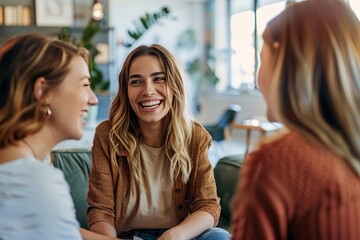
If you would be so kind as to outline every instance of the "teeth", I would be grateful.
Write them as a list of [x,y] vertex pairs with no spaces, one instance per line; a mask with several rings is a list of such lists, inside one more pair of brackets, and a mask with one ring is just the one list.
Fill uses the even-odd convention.
[[159,99],[158,101],[153,101],[143,102],[140,104],[144,107],[148,107],[160,104],[160,103]]

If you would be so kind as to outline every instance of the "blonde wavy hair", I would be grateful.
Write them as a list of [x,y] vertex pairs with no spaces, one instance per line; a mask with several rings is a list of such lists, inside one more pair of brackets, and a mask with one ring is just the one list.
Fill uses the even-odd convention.
[[164,131],[166,135],[164,141],[164,145],[166,157],[170,162],[170,172],[172,179],[180,176],[184,184],[188,181],[192,168],[191,160],[188,151],[192,135],[192,127],[190,118],[187,113],[186,108],[186,100],[184,84],[181,74],[174,58],[170,52],[160,45],[155,44],[150,46],[143,45],[138,47],[131,52],[126,59],[119,75],[119,90],[116,96],[112,102],[110,113],[110,119],[112,126],[109,134],[111,146],[111,157],[112,163],[118,166],[117,157],[122,152],[126,152],[128,161],[131,178],[131,185],[141,187],[143,183],[139,144],[143,137],[135,114],[130,105],[127,91],[128,87],[129,71],[132,63],[136,58],[146,55],[154,56],[159,59],[161,66],[164,70],[166,79],[166,83],[173,94],[173,101],[169,102],[167,97],[165,102],[170,108],[169,112],[165,117],[165,122]]
[[275,119],[282,122],[291,129],[297,130],[310,140],[321,144],[345,159],[356,172],[360,175],[360,25],[359,20],[344,1],[330,0],[313,1],[309,0],[294,4],[268,23],[263,35],[264,41],[271,46],[276,60],[274,74],[271,85],[270,96],[273,101],[270,107]]
[[44,111],[44,104],[35,98],[34,91],[34,84],[37,79],[43,77],[46,81],[46,91],[50,91],[60,85],[70,70],[72,59],[76,56],[82,56],[88,63],[88,54],[86,49],[82,48],[78,48],[70,44],[57,40],[46,37],[40,34],[29,34],[15,37],[7,41],[0,50],[0,149],[13,144],[31,134],[35,133],[41,129],[47,119],[47,115]]

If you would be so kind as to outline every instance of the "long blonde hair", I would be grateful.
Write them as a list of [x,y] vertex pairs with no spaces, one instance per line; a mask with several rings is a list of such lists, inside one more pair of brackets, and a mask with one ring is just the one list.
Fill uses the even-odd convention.
[[118,166],[117,157],[122,152],[126,152],[128,161],[131,178],[131,184],[138,187],[142,186],[143,181],[141,169],[139,144],[143,138],[136,116],[129,103],[127,90],[130,66],[135,59],[141,56],[148,55],[154,56],[158,58],[166,76],[166,83],[173,94],[173,102],[164,103],[170,106],[170,112],[166,115],[164,128],[166,135],[164,141],[164,145],[166,157],[170,162],[170,174],[173,179],[179,176],[185,184],[189,178],[192,167],[191,160],[189,154],[189,147],[192,135],[192,130],[191,121],[187,113],[186,106],[186,99],[183,79],[174,58],[170,52],[160,45],[155,44],[150,46],[143,45],[138,47],[131,52],[126,59],[119,75],[119,90],[111,105],[110,118],[112,126],[109,134],[111,145],[111,159],[113,163]]
[[47,115],[43,111],[44,107],[43,103],[35,98],[34,91],[34,85],[36,80],[41,77],[45,78],[46,82],[46,91],[49,91],[57,87],[63,80],[70,70],[72,59],[76,56],[81,56],[88,62],[88,54],[86,49],[76,47],[64,42],[46,37],[40,34],[33,33],[15,37],[7,41],[2,47],[0,51],[0,148],[13,144],[31,134],[35,133],[41,129],[47,119]]
[[269,22],[263,36],[265,42],[272,46],[277,59],[271,86],[270,97],[273,101],[271,107],[275,118],[283,123],[291,129],[297,130],[310,140],[320,143],[333,151],[348,162],[355,171],[360,175],[360,22],[344,1],[330,0],[313,1],[309,0],[297,3],[289,7],[282,13]]

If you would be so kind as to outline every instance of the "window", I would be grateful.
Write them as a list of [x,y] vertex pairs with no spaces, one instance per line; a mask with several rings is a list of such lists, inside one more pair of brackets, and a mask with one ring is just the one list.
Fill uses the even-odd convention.
[[[262,33],[268,21],[281,12],[285,7],[286,2],[278,0],[259,0],[259,6],[255,13],[253,5],[254,0],[230,0],[226,1],[222,0],[214,0],[215,7],[213,8],[215,12],[214,15],[216,20],[214,24],[214,41],[215,71],[220,81],[217,86],[217,91],[233,91],[246,90],[255,88],[255,81],[257,65],[259,53],[262,43]],[[215,26],[220,24],[224,26],[223,18],[228,18],[229,29],[223,27]],[[257,23],[255,29],[255,21]]]
[[[281,1],[281,2],[269,4],[258,8],[256,13],[257,27],[255,30],[255,15],[254,11],[244,11],[232,14],[231,17],[231,44],[232,54],[231,65],[232,69],[230,81],[230,88],[234,89],[245,88],[255,88],[255,78],[258,58],[262,43],[262,34],[266,26],[267,22],[279,13],[285,8],[285,1]],[[256,43],[254,35],[256,29]]]
[[[256,13],[254,10],[254,0],[213,0],[214,21],[213,24],[213,52],[212,59],[215,72],[220,80],[216,87],[219,92],[231,91],[236,93],[255,88],[256,75],[256,71],[258,67],[259,55],[263,41],[261,36],[265,28],[268,21],[285,9],[286,1],[276,0],[258,0],[258,5]],[[357,16],[360,18],[360,0],[346,0]]]
[[255,15],[253,11],[248,10],[237,13],[231,15],[231,54],[232,52],[231,61],[231,72],[229,88],[232,89],[239,89],[242,85],[246,85],[250,88],[254,87],[255,61],[255,53],[256,51],[254,41],[254,36],[255,22],[254,15]]

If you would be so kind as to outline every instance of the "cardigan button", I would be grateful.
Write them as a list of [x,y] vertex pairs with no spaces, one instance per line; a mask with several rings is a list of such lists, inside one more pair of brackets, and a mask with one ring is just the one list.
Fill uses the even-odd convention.
[[175,189],[175,191],[176,193],[180,193],[182,191],[180,190],[182,189],[179,188]]

